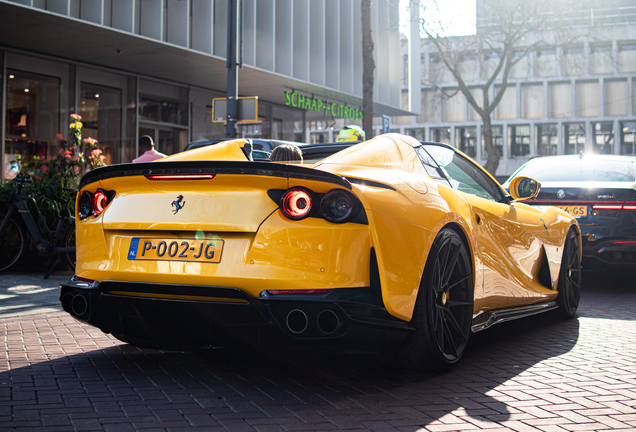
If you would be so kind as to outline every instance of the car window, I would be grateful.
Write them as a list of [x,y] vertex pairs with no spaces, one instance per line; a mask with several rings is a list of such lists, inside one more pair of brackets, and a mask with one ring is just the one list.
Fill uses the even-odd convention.
[[541,182],[560,181],[566,181],[579,182],[583,181],[604,182],[632,182],[636,181],[635,166],[634,160],[623,160],[613,159],[604,161],[603,159],[595,158],[591,159],[583,158],[566,159],[560,158],[538,158],[531,161],[517,172],[516,176],[522,175],[533,178]]
[[430,176],[437,181],[448,185],[449,183],[447,179],[441,169],[438,165],[428,153],[424,150],[423,146],[415,148],[417,154],[425,169]]
[[[500,187],[491,179],[478,167],[467,159],[447,147],[434,145],[420,146],[419,155],[424,149],[433,161],[437,163],[450,183],[452,188],[460,191],[494,201],[499,201],[503,199],[503,194]],[[424,160],[422,162],[426,168],[427,164]]]

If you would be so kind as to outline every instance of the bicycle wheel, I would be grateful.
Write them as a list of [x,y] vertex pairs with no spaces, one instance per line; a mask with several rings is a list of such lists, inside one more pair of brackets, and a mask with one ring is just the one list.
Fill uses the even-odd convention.
[[[25,231],[18,219],[12,216],[7,222],[5,226],[0,233],[0,272],[8,269],[17,263],[21,257],[25,249],[26,239]],[[1,215],[0,220],[4,220],[5,215]]]
[[[75,225],[70,225],[65,231],[62,237],[62,247],[76,247],[75,230]],[[71,252],[62,252],[61,257],[65,265],[67,265],[71,270],[75,270],[76,262],[76,255],[75,250]]]

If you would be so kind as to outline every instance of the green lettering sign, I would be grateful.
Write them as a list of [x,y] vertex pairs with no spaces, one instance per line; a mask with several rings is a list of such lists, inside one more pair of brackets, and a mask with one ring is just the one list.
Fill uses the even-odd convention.
[[285,91],[285,105],[312,111],[319,112],[322,110],[325,117],[333,116],[334,117],[340,117],[353,120],[362,120],[362,111],[356,108],[350,107],[336,103],[303,95],[293,92]]

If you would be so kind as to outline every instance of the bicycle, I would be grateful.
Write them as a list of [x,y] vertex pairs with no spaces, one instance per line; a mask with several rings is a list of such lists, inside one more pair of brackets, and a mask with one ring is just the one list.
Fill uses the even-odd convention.
[[[69,193],[64,205],[60,211],[56,229],[50,229],[40,211],[34,198],[21,194],[23,185],[33,182],[28,179],[16,177],[17,191],[13,193],[8,201],[2,203],[9,206],[0,215],[1,220],[0,227],[0,272],[7,270],[16,264],[22,256],[26,248],[27,241],[26,232],[28,232],[33,240],[38,254],[54,258],[54,262],[44,278],[47,279],[61,260],[72,269],[75,270],[75,217],[71,216],[68,206],[72,194],[77,194],[77,190],[70,188],[63,188],[64,191]],[[43,236],[34,217],[27,204],[30,201],[33,205],[38,219],[47,232]]]

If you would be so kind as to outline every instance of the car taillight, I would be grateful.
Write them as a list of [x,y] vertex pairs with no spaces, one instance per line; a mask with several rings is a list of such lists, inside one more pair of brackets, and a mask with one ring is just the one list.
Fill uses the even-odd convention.
[[106,195],[103,191],[99,190],[95,193],[95,194],[93,198],[93,215],[96,216],[102,213],[104,209],[104,208],[107,204],[107,199]]
[[146,175],[146,179],[147,178],[151,180],[196,180],[213,179],[215,176],[215,174],[159,174],[157,175]]
[[78,212],[81,219],[83,219],[91,215],[92,215],[93,205],[93,197],[91,193],[87,191],[84,191],[81,196],[79,201],[78,208]]
[[78,205],[78,212],[81,220],[91,216],[97,216],[101,214],[114,197],[115,193],[114,191],[105,191],[99,188],[94,194],[85,190],[81,196]]
[[608,205],[601,204],[597,205],[593,205],[592,208],[595,209],[617,210],[622,210],[620,209],[627,210],[636,210],[636,206],[634,205]]
[[297,188],[288,190],[283,196],[281,200],[281,210],[285,216],[293,220],[300,220],[309,216],[313,206],[313,200],[310,192],[304,189]]
[[354,201],[350,194],[342,190],[332,190],[322,198],[320,207],[323,217],[329,221],[337,223],[344,221],[352,214],[354,206]]
[[361,204],[354,195],[342,189],[334,189],[325,194],[318,194],[304,188],[296,187],[285,192],[280,200],[280,205],[282,213],[288,218],[294,220],[300,220],[310,216],[315,217],[321,217],[330,222],[337,223],[341,223],[353,220],[359,213],[361,208]]

